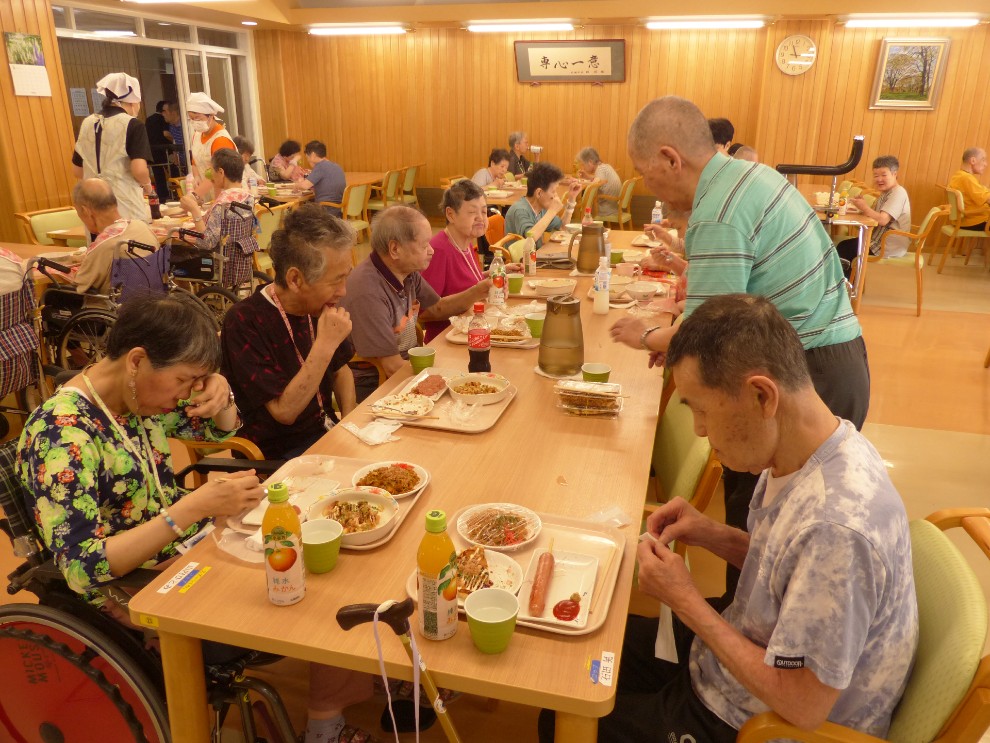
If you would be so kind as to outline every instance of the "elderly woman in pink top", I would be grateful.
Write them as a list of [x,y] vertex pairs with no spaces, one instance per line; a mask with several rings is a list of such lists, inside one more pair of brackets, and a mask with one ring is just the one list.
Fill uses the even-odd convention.
[[[487,228],[487,206],[482,189],[471,180],[465,179],[454,183],[444,194],[440,207],[447,221],[445,229],[437,233],[430,242],[434,252],[428,267],[421,272],[422,276],[441,297],[456,294],[481,283],[490,284],[479,264],[476,244],[477,238],[484,234]],[[450,326],[447,320],[426,323],[425,341],[428,342]]]

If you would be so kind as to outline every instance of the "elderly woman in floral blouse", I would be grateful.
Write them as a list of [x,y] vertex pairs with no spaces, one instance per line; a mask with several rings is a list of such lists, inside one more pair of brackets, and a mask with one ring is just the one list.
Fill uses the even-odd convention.
[[[18,468],[44,540],[71,588],[121,622],[128,625],[127,611],[109,601],[100,586],[140,567],[155,567],[178,555],[180,546],[202,533],[212,517],[238,514],[257,505],[264,493],[253,470],[235,472],[185,494],[176,484],[167,437],[181,437],[220,442],[232,435],[241,422],[227,380],[219,374],[220,346],[214,321],[202,308],[177,296],[132,298],[120,310],[107,342],[107,356],[72,379],[30,415],[19,442]],[[366,734],[344,724],[343,707],[370,697],[373,683],[368,675],[311,663],[307,743],[361,740]],[[204,655],[231,649],[206,642]]]

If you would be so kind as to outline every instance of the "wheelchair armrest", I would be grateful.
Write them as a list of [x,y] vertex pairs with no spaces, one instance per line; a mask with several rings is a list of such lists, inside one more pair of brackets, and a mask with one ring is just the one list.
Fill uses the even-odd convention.
[[[176,483],[183,487],[187,477],[193,473],[206,474],[212,472],[235,472],[253,468],[259,475],[266,476],[272,474],[285,464],[284,460],[259,460],[214,458],[210,457],[190,465],[175,474]],[[221,442],[218,446],[222,446]]]

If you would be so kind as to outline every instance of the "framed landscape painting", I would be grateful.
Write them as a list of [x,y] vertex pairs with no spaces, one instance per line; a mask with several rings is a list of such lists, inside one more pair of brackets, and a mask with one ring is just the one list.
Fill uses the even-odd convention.
[[870,103],[870,109],[935,110],[944,77],[950,38],[889,38],[883,40]]

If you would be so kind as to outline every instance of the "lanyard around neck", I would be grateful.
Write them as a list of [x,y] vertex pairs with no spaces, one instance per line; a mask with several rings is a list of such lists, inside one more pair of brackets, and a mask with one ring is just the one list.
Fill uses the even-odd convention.
[[472,255],[470,247],[470,241],[467,250],[461,249],[459,245],[455,242],[449,230],[445,228],[448,240],[455,248],[467,265],[473,277],[480,281],[484,280],[484,276],[482,275],[478,266]]
[[[299,350],[295,340],[293,330],[275,289],[274,283],[271,288],[271,295],[273,303],[279,312],[282,318],[291,341],[298,361],[301,368],[304,363],[304,358]],[[316,398],[322,417],[326,420],[327,418],[322,396],[318,384],[316,394]],[[310,334],[311,344],[315,344],[315,333],[311,316],[307,315],[308,325]]]

